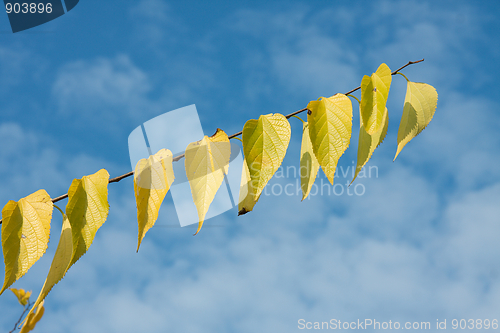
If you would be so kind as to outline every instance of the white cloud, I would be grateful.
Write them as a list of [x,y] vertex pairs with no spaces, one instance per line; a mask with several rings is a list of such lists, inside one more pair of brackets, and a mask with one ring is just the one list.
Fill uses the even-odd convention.
[[[260,48],[248,47],[247,60],[254,68],[256,57],[267,74],[272,74],[282,86],[297,95],[311,98],[317,94],[329,95],[338,90],[355,85],[358,77],[355,69],[358,60],[354,51],[340,38],[333,37],[324,31],[321,24],[326,20],[324,16],[303,6],[298,9],[289,9],[278,13],[263,11],[255,11],[243,10],[237,13],[228,24],[228,26],[244,35],[251,35],[264,45]],[[256,82],[254,77],[250,76],[247,85],[248,94],[253,95],[253,90],[260,90],[260,82]]]
[[[207,100],[206,96],[210,94],[210,87],[215,86],[215,75],[209,62],[206,66],[190,60],[182,59],[173,66],[166,65],[163,69],[164,73],[159,75],[157,68],[147,70],[135,65],[129,57],[124,55],[113,58],[100,58],[89,61],[76,61],[62,66],[53,85],[52,92],[53,97],[57,104],[62,121],[69,127],[77,127],[80,132],[84,127],[92,131],[96,130],[117,136],[137,126],[153,117],[180,107]],[[165,81],[158,83],[158,75]]]
[[131,7],[129,11],[130,18],[135,25],[134,33],[133,37],[138,44],[146,45],[155,51],[166,43],[178,41],[178,32],[184,29],[183,23],[173,15],[167,2],[160,0],[141,0]]
[[[48,64],[46,60],[37,53],[16,43],[9,44],[9,42],[4,42],[0,48],[0,93],[11,96],[18,91],[14,89],[22,87],[25,91],[27,86],[24,86],[25,80],[29,80],[38,84],[44,84],[46,79],[49,74],[47,71]],[[3,106],[5,109],[5,104]]]
[[0,47],[0,77],[5,78],[9,78],[0,81],[1,86],[0,87],[4,88],[13,85],[19,84],[23,75],[23,65],[29,58],[27,52],[22,51],[18,49],[14,49],[5,47]]
[[88,125],[100,126],[104,123],[111,128],[127,120],[136,118],[143,110],[148,108],[146,94],[150,91],[151,87],[147,74],[133,64],[129,57],[122,55],[112,59],[101,58],[93,61],[79,61],[67,64],[61,68],[54,84],[52,91],[54,97],[57,101],[62,115],[74,122],[86,120]]
[[[496,185],[440,207],[435,206],[437,190],[425,180],[403,168],[394,166],[394,170],[368,184],[366,196],[352,200],[344,197],[316,197],[299,205],[292,204],[298,197],[264,197],[253,212],[230,223],[223,229],[207,229],[195,237],[190,236],[193,230],[152,228],[139,254],[135,253],[136,238],[135,209],[131,193],[121,195],[112,201],[110,219],[102,228],[88,254],[78,262],[47,300],[48,312],[39,327],[54,332],[72,330],[78,332],[87,330],[133,332],[146,328],[151,332],[170,330],[241,332],[296,330],[297,319],[317,320],[369,318],[434,322],[436,318],[468,317],[479,305],[489,316],[499,310],[494,298],[500,287],[494,271],[498,269],[495,217],[500,213],[495,202],[500,186]],[[347,205],[347,213],[342,217],[329,213],[331,205]],[[432,222],[435,216],[443,216],[443,222],[437,228]]]
[[122,171],[122,169],[112,162],[82,154],[74,154],[70,152],[61,152],[54,148],[56,146],[55,139],[45,134],[26,129],[16,123],[1,123],[0,128],[0,141],[2,145],[0,151],[0,176],[2,180],[0,184],[0,199],[4,204],[9,200],[17,200],[41,188],[46,189],[51,196],[55,197],[66,192],[73,178],[79,178],[84,175],[93,173],[103,167],[108,169],[112,173]]

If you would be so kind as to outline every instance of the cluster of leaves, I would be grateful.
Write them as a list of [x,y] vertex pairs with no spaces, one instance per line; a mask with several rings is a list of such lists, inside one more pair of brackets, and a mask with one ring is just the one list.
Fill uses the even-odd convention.
[[[0,294],[22,276],[46,251],[50,233],[50,224],[54,206],[62,213],[63,221],[59,243],[45,283],[28,316],[41,304],[54,285],[62,279],[68,270],[90,247],[97,231],[106,220],[109,211],[108,194],[109,173],[103,169],[94,174],[73,180],[68,192],[68,201],[65,212],[55,205],[45,190],[40,190],[18,201],[9,201],[2,210],[2,243],[5,265],[5,279]],[[340,94],[312,101],[307,106],[307,121],[303,121],[302,142],[300,157],[302,200],[308,196],[320,167],[332,185],[337,163],[349,145],[352,131],[352,104],[349,95],[359,101],[360,119],[359,141],[355,179],[386,135],[388,126],[388,112],[386,105],[393,75],[400,72],[392,72],[386,64],[382,64],[371,76],[364,76],[361,83],[361,101],[351,95]],[[228,135],[218,128],[214,135],[188,145],[184,155],[174,157],[169,149],[162,149],[155,154],[138,162],[134,172],[134,188],[137,206],[138,232],[138,250],[145,235],[157,220],[160,207],[164,198],[175,178],[172,163],[184,156],[186,173],[199,217],[197,234],[202,226],[209,208],[228,171],[231,150]],[[244,157],[239,200],[239,215],[252,211],[266,185],[280,166],[285,156],[291,138],[291,127],[286,116],[277,113],[264,115],[246,122],[242,131],[242,142]],[[396,158],[406,144],[426,127],[432,119],[437,103],[437,92],[433,87],[424,83],[411,82],[406,77],[407,91],[397,139],[398,143]]]

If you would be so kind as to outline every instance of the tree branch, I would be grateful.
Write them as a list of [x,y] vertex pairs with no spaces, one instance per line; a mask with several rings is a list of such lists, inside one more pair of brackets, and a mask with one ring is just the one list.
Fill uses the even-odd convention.
[[[127,178],[133,175],[135,171],[131,171],[115,178],[110,179],[109,182],[110,183],[118,182],[125,178]],[[400,71],[410,65],[419,63],[424,61],[424,59],[414,61],[410,61],[396,70],[391,73],[391,75],[394,75]],[[285,116],[287,119],[293,116],[301,113],[308,110],[305,108],[300,110],[293,112]],[[52,202],[55,203],[68,197],[67,193],[60,196],[53,199],[52,198]],[[230,139],[236,137],[242,134],[242,131],[233,134],[227,137]],[[173,158],[173,161],[177,161],[184,157],[184,153]],[[359,86],[344,94],[346,95],[354,92],[362,88]],[[0,220],[0,224],[3,222]]]

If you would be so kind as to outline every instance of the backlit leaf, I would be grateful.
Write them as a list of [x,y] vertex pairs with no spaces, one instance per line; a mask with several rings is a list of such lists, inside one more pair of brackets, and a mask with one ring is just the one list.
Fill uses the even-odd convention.
[[[281,164],[285,155],[291,136],[291,128],[289,122],[283,115],[277,113],[275,114],[262,115],[257,119],[251,119],[246,122],[243,128],[242,135],[244,157],[250,174],[250,186],[255,202],[257,202],[265,186],[277,170]],[[245,207],[245,211],[240,210],[240,215],[250,211],[253,207]]]
[[320,100],[310,102],[306,108],[310,111],[308,115],[309,133],[314,153],[321,167],[331,184],[333,184],[335,172],[338,161],[349,145],[352,129],[352,106],[351,102],[347,96],[343,94],[337,94],[329,98],[322,97]]
[[48,193],[44,190],[38,190],[38,191],[16,202],[11,200],[4,207],[2,211],[2,245],[4,257],[5,269],[5,278],[3,287],[0,294],[28,271],[31,266],[45,253],[50,234],[50,223],[52,216],[53,204]]
[[32,292],[31,291],[27,292],[26,293],[24,289],[9,288],[16,296],[17,298],[19,303],[24,306],[27,304]]
[[361,116],[365,130],[368,134],[372,135],[381,130],[384,124],[383,121],[383,117],[392,79],[391,71],[387,65],[384,63],[379,66],[376,72],[369,76],[364,76],[361,83]]
[[35,312],[30,312],[26,318],[25,318],[23,327],[20,331],[20,333],[26,333],[32,331],[35,327],[42,317],[44,313],[44,301],[42,301],[38,306]]
[[303,126],[302,139],[300,156],[300,172],[302,195],[303,193],[302,200],[303,200],[309,195],[312,185],[313,185],[319,169],[319,163],[314,153],[309,133],[309,124],[304,121]]
[[54,285],[58,283],[65,275],[69,267],[72,258],[73,250],[72,234],[70,222],[65,214],[63,214],[63,220],[61,234],[57,248],[49,270],[49,272],[39,295],[28,315],[29,316],[41,303],[52,289]]
[[94,174],[82,177],[82,179],[74,179],[68,191],[68,202],[66,208],[66,214],[71,225],[73,244],[73,252],[72,259],[69,266],[72,266],[79,258],[85,254],[93,242],[96,232],[106,220],[109,210],[107,185],[109,181],[109,174],[104,168]]
[[407,84],[407,90],[404,105],[403,113],[400,124],[397,137],[398,145],[397,151],[394,160],[395,160],[398,155],[406,144],[421,132],[429,123],[431,121],[437,106],[438,94],[434,87],[428,84],[408,81]]
[[357,164],[355,174],[353,179],[350,184],[355,180],[361,170],[371,157],[375,149],[381,144],[385,137],[387,133],[388,125],[388,111],[386,107],[383,118],[383,127],[372,135],[368,134],[365,130],[361,120],[359,138],[358,143]]
[[197,209],[199,221],[198,228],[195,235],[199,232],[202,226],[210,205],[212,202],[228,171],[231,150],[229,140],[227,134],[218,128],[216,132],[212,137],[205,136],[201,141],[190,143],[186,149],[185,158],[185,163],[186,173],[190,186],[193,199]]
[[154,155],[152,155],[147,159],[142,159],[137,163],[134,174],[134,187],[137,207],[138,229],[138,242],[137,251],[138,251],[142,240],[147,232],[154,224],[158,218],[159,210],[165,196],[174,180],[174,175],[172,163],[173,156],[170,150],[166,149],[162,149]]
[[254,206],[256,202],[254,199],[254,195],[253,190],[251,186],[251,180],[249,170],[246,162],[244,161],[243,163],[241,181],[240,185],[239,200],[238,211],[238,215],[242,215],[248,213],[246,212],[252,211]]

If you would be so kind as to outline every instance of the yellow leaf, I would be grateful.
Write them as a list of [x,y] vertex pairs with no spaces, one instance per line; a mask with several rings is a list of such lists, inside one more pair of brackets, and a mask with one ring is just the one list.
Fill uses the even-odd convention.
[[[258,120],[254,119],[248,120],[245,124],[242,133],[243,150],[246,163],[249,171],[250,179],[249,189],[252,191],[253,200],[257,202],[265,186],[277,170],[281,164],[285,155],[291,136],[291,128],[289,122],[283,115],[277,113],[275,114],[261,115]],[[251,210],[253,206],[251,207],[246,207],[244,212],[240,209],[239,215],[243,214]]]
[[26,318],[25,318],[23,327],[20,331],[20,333],[26,333],[34,329],[36,325],[42,317],[44,313],[44,301],[42,301],[39,305],[36,310],[36,312],[30,312]]
[[437,106],[438,94],[434,87],[428,84],[408,81],[407,84],[407,90],[404,105],[403,113],[398,132],[398,146],[394,161],[398,155],[406,144],[421,132],[429,123],[431,121]]
[[383,117],[392,79],[391,71],[387,65],[384,63],[379,66],[376,72],[371,75],[371,77],[365,75],[362,80],[361,85],[361,116],[365,130],[368,134],[372,135],[379,131],[383,126]]
[[313,185],[319,169],[319,163],[314,153],[309,133],[309,124],[304,121],[303,126],[302,139],[300,157],[300,169],[301,187],[303,195],[301,200],[303,200],[309,195],[312,185]]
[[225,175],[227,174],[231,151],[229,140],[227,134],[218,128],[216,132],[212,137],[205,136],[201,141],[190,143],[186,149],[185,158],[185,163],[186,173],[190,186],[194,202],[197,209],[199,221],[198,228],[195,235],[199,232],[203,224],[207,212],[220,186],[224,180]]
[[388,111],[386,107],[383,118],[383,127],[372,135],[368,134],[365,130],[361,118],[360,130],[358,144],[357,162],[356,171],[353,179],[350,184],[352,184],[361,170],[371,157],[375,149],[381,144],[385,137],[387,133],[388,125]]
[[137,251],[138,251],[142,240],[148,230],[152,227],[158,218],[159,210],[165,196],[174,180],[174,175],[172,163],[173,156],[170,150],[166,149],[162,149],[154,155],[152,155],[147,159],[142,159],[137,163],[134,174],[134,187],[137,207],[138,229],[139,227],[138,238],[138,242]]
[[243,163],[241,180],[239,196],[238,215],[242,215],[252,210],[256,202],[254,198],[253,192],[251,186],[251,180],[249,170],[246,162],[244,161]]
[[335,172],[338,161],[349,145],[352,129],[352,106],[351,102],[347,96],[343,94],[337,94],[329,98],[322,97],[320,100],[310,102],[306,108],[310,111],[308,115],[309,133],[314,153],[321,167],[331,184],[333,184]]
[[16,202],[11,200],[4,207],[2,211],[2,244],[4,256],[5,268],[5,278],[3,287],[0,292],[0,294],[28,271],[31,266],[45,253],[50,234],[50,223],[52,216],[53,204],[48,193],[44,190],[40,190]]
[[58,245],[47,276],[41,291],[38,297],[30,311],[28,316],[41,304],[53,287],[56,284],[64,277],[70,265],[73,252],[72,234],[71,225],[66,215],[63,212],[63,220],[61,234]]
[[109,174],[104,168],[94,174],[82,177],[82,179],[74,179],[68,191],[68,202],[66,208],[66,214],[71,225],[73,244],[73,252],[71,261],[69,266],[72,266],[81,256],[85,254],[92,243],[97,231],[105,221],[107,217],[109,209],[107,188],[109,180]]
[[16,296],[17,298],[19,303],[24,306],[27,304],[32,292],[31,291],[27,292],[26,293],[24,289],[9,288]]

